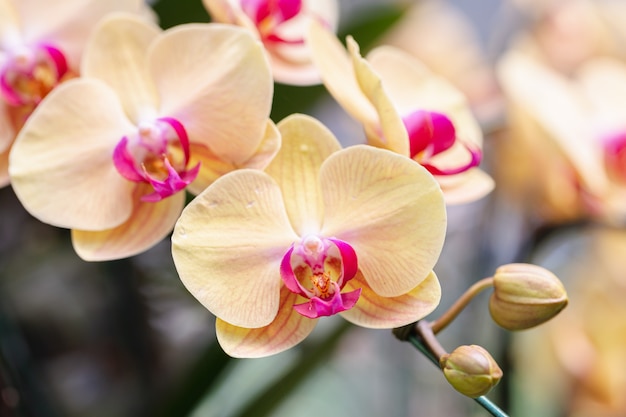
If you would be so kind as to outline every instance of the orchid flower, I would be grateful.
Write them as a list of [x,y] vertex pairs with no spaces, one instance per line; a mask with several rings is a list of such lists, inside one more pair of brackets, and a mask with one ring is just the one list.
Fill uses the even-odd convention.
[[534,185],[535,199],[542,199],[548,214],[565,216],[566,221],[583,216],[623,223],[626,218],[626,66],[609,58],[590,61],[578,70],[575,77],[567,78],[532,56],[518,51],[509,51],[499,63],[498,74],[512,110],[517,116],[511,121],[514,135],[511,145],[516,149],[510,156],[521,164],[520,152],[528,151],[531,165],[519,165],[517,169],[527,173],[524,181],[529,182],[538,173],[537,169],[552,169],[550,175],[542,174],[541,181]]
[[432,269],[442,248],[446,226],[446,211],[440,187],[423,167],[390,151],[359,145],[343,149],[329,130],[316,120],[304,115],[292,115],[278,124],[283,140],[282,148],[265,171],[241,170],[224,175],[201,193],[186,207],[177,223],[172,237],[174,261],[182,282],[193,295],[216,316],[218,341],[228,354],[237,357],[258,357],[274,354],[296,345],[312,331],[319,317],[338,314],[356,325],[371,328],[392,328],[416,321],[432,311],[441,299],[439,283]]
[[116,15],[102,21],[86,48],[81,67],[83,77],[65,82],[52,92],[33,114],[19,135],[10,156],[10,173],[16,194],[28,211],[43,222],[71,229],[74,248],[86,260],[116,259],[139,253],[154,245],[171,231],[185,201],[185,188],[196,194],[222,174],[241,167],[264,169],[278,149],[281,142],[276,127],[268,118],[272,101],[273,84],[268,64],[260,44],[245,29],[219,24],[196,24],[182,25],[163,32],[158,27],[128,15]]
[[316,21],[334,32],[338,22],[338,5],[337,0],[203,0],[204,5],[215,21],[246,27],[262,41],[268,53],[274,78],[278,82],[294,85],[309,85],[321,83],[319,72],[312,62],[309,48],[305,41],[305,35],[310,21]]
[[47,94],[63,80],[74,77],[78,72],[79,61],[87,38],[96,23],[108,13],[116,11],[142,12],[144,6],[142,0],[61,0],[46,2],[31,0],[0,0],[0,187],[9,183],[8,168],[8,154],[15,137],[32,111]]
[[455,204],[473,201],[489,193],[493,187],[493,180],[478,168],[482,155],[482,133],[462,94],[446,81],[431,72],[412,56],[396,48],[383,46],[372,51],[365,60],[361,57],[357,43],[348,36],[348,52],[333,34],[320,25],[313,22],[307,39],[312,51],[314,60],[321,73],[323,81],[329,92],[350,115],[363,124],[368,141],[372,145],[391,150],[419,162],[436,177],[442,188],[448,204]]

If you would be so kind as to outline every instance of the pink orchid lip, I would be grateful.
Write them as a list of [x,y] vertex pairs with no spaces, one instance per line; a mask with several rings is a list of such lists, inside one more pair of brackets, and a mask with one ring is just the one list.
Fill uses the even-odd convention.
[[478,148],[465,143],[462,144],[468,152],[470,157],[469,162],[457,167],[446,169],[441,169],[428,162],[433,157],[451,148],[457,142],[456,130],[451,120],[445,115],[441,113],[423,110],[417,110],[404,117],[403,121],[409,135],[410,147],[410,157],[418,160],[432,175],[455,175],[466,171],[480,164],[482,157],[482,151]]
[[[330,238],[323,238],[313,235],[308,235],[292,246],[283,257],[280,268],[281,276],[285,285],[290,291],[309,299],[306,303],[295,305],[294,309],[303,316],[310,318],[318,318],[324,316],[330,316],[351,309],[357,302],[361,293],[361,289],[345,293],[341,292],[347,282],[357,274],[358,270],[357,256],[353,248],[347,243],[338,239]],[[300,281],[308,278],[312,285],[310,289],[305,288]],[[332,273],[337,275],[336,280],[332,279]]]
[[30,48],[25,48],[12,55],[0,71],[0,94],[9,105],[16,106],[31,104],[37,104],[58,84],[68,71],[67,61],[64,54],[57,47],[43,43]]
[[280,25],[294,18],[302,12],[302,0],[241,0],[241,7],[245,14],[253,21],[259,32],[264,42],[284,44],[304,44],[304,38],[287,39],[279,35],[277,31]]
[[604,148],[604,161],[607,171],[612,177],[621,182],[626,182],[626,131],[620,131],[607,136],[602,141]]
[[[190,169],[187,168],[190,158],[190,146],[188,136],[184,127],[179,121],[173,118],[163,117],[150,124],[144,124],[139,127],[138,133],[131,138],[125,136],[119,141],[114,150],[113,157],[114,166],[123,177],[130,181],[148,183],[153,187],[154,192],[143,196],[140,200],[148,202],[157,202],[182,190],[197,177],[200,167],[200,162]],[[182,160],[176,160],[171,153],[176,146],[182,150]]]

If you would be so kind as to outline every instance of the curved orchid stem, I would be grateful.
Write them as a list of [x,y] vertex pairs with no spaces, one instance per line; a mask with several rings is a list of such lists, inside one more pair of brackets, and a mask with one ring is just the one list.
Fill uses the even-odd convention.
[[[445,352],[445,350],[438,341],[432,329],[432,324],[426,321],[421,321],[399,328],[393,330],[394,335],[402,341],[407,341],[415,347],[434,364],[439,368],[439,359]],[[494,417],[510,417],[505,412],[485,396],[481,396],[473,399]]]
[[469,303],[475,296],[484,290],[493,286],[493,277],[488,277],[477,282],[473,285],[459,298],[455,302],[443,315],[431,323],[432,332],[436,334],[440,332],[452,322]]

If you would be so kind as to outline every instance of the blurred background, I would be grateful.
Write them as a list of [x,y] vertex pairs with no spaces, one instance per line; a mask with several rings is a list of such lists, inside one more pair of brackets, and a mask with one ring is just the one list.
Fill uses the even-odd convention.
[[[498,328],[490,319],[487,307],[489,293],[481,294],[439,338],[449,352],[461,344],[479,344],[488,349],[504,370],[504,378],[489,397],[515,417],[626,416],[626,245],[620,204],[622,180],[611,177],[615,198],[585,188],[585,172],[562,143],[574,145],[587,138],[561,137],[559,108],[545,118],[531,104],[519,98],[507,75],[497,69],[512,50],[523,53],[568,82],[575,82],[579,69],[587,62],[603,56],[622,62],[626,54],[626,14],[623,0],[573,0],[389,1],[341,0],[339,38],[351,33],[365,52],[380,44],[390,44],[410,52],[464,92],[484,131],[484,169],[496,179],[496,190],[477,202],[449,208],[448,236],[436,270],[444,292],[441,305],[429,318],[436,318],[475,281],[490,276],[498,265],[513,262],[532,262],[548,267],[562,279],[570,295],[570,305],[560,316],[544,326],[514,335]],[[171,257],[169,239],[140,256],[115,262],[89,263],[80,260],[71,247],[69,231],[42,224],[25,212],[9,186],[0,190],[0,417],[196,417],[315,416],[370,417],[485,416],[487,412],[449,387],[439,370],[409,344],[398,340],[388,331],[357,328],[336,317],[321,320],[313,335],[296,348],[270,358],[250,360],[231,359],[224,354],[214,338],[214,317],[187,292],[178,278]],[[324,122],[346,146],[364,141],[361,127],[342,111],[322,87],[293,87],[277,84],[272,119],[277,122],[294,112],[310,113]],[[164,29],[185,22],[205,22],[210,20],[199,0],[162,0],[152,3]],[[538,104],[552,98],[536,95]]]

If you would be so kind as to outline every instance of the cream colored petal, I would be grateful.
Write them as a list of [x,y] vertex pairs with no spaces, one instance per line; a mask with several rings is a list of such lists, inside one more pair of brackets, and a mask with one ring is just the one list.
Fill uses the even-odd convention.
[[[613,133],[626,128],[626,66],[620,60],[609,58],[599,58],[590,61],[580,69],[577,75],[585,94],[589,98],[597,116],[591,121],[601,133]],[[613,128],[612,132],[605,131]]]
[[467,203],[475,201],[489,194],[495,188],[495,182],[488,174],[478,168],[473,168],[463,173],[450,176],[437,176],[436,178],[441,187],[447,205],[454,205]]
[[107,86],[96,80],[77,79],[66,82],[54,90],[30,117],[18,136],[10,154],[10,172],[13,188],[25,208],[41,221],[60,227],[85,230],[102,230],[118,226],[128,218],[132,210],[132,183],[123,178],[115,169],[112,158],[114,147],[123,136],[133,129],[123,112],[116,96]]
[[387,92],[379,75],[375,72],[367,61],[361,57],[358,45],[350,36],[347,40],[348,49],[351,55],[355,73],[358,83],[363,92],[377,111],[378,117],[376,123],[366,126],[366,132],[369,140],[372,145],[385,148],[408,157],[410,154],[410,147],[408,134],[405,126],[402,120],[402,115],[399,113]]
[[222,159],[235,165],[240,164],[252,157],[263,139],[273,97],[273,81],[262,46],[246,30],[228,25],[216,24],[187,24],[171,29],[155,42],[149,52],[150,67],[162,100],[161,113],[178,119],[186,128],[190,141],[206,145]]
[[236,326],[254,328],[266,326],[274,320],[278,311],[281,282],[280,271],[280,262],[292,243],[297,239],[289,224],[278,185],[266,174],[255,170],[238,170],[222,177],[200,194],[186,207],[177,223],[172,237],[174,261],[182,282],[199,301],[216,316]]
[[303,236],[309,233],[316,233],[320,230],[323,213],[323,206],[319,189],[319,170],[323,162],[327,157],[341,148],[339,142],[325,126],[315,119],[306,115],[296,114],[286,118],[277,125],[283,139],[281,149],[265,171],[276,180],[280,187],[285,201],[285,206],[292,226],[298,235]]
[[188,186],[188,190],[194,194],[198,194],[221,176],[229,172],[240,168],[263,169],[269,164],[280,148],[281,140],[280,134],[275,124],[270,120],[268,120],[265,135],[255,154],[247,161],[246,161],[239,167],[221,160],[215,155],[204,145],[191,144],[191,157],[189,166],[195,166],[199,161],[201,164],[200,172],[194,181]]
[[9,0],[0,0],[0,55],[3,49],[10,49],[13,42],[18,40],[17,36],[19,36],[18,29],[20,25],[19,16],[13,2]]
[[241,358],[255,358],[273,355],[288,349],[299,343],[310,334],[317,322],[301,315],[293,309],[293,305],[297,302],[298,296],[292,293],[283,286],[281,290],[280,304],[277,316],[269,325],[259,328],[251,329],[234,326],[218,318],[216,322],[216,330],[218,341],[225,352],[231,356]]
[[92,231],[72,230],[72,242],[75,250],[80,257],[87,261],[102,261],[126,258],[146,251],[166,237],[171,231],[183,208],[185,200],[185,192],[180,192],[159,202],[141,202],[140,197],[150,192],[152,188],[148,185],[141,184],[135,188],[133,195],[134,208],[130,217],[122,224],[114,228],[101,231]]
[[[210,15],[213,22],[228,23],[237,23],[237,16],[243,13],[240,7],[236,7],[233,3],[238,3],[238,1],[218,0],[201,0],[204,6]],[[251,23],[251,29],[254,27]]]
[[102,21],[96,28],[85,50],[81,68],[82,75],[97,78],[108,84],[118,95],[129,118],[136,124],[142,121],[150,122],[155,118],[158,105],[158,96],[152,79],[149,74],[146,61],[148,46],[160,35],[160,30],[156,25],[148,23],[135,16],[126,14],[115,14]]
[[401,116],[405,116],[416,110],[425,110],[441,112],[449,117],[455,126],[457,137],[464,141],[480,146],[482,145],[482,133],[477,121],[472,114],[466,99],[462,93],[448,81],[430,71],[422,62],[405,52],[389,46],[383,46],[373,50],[367,57],[373,69],[380,76],[391,101],[393,102]]
[[514,105],[519,106],[531,115],[551,136],[570,160],[580,174],[585,186],[592,190],[602,193],[607,186],[607,181],[602,162],[601,150],[596,144],[597,139],[594,135],[589,118],[591,109],[571,83],[529,56],[516,52],[509,52],[498,64],[498,76],[502,87],[507,97]]
[[441,296],[441,289],[437,277],[434,272],[430,272],[426,278],[417,286],[405,294],[395,297],[388,298],[380,296],[369,287],[360,273],[346,284],[344,291],[348,292],[358,288],[363,288],[356,305],[351,309],[341,313],[345,319],[359,326],[370,328],[394,328],[406,325],[419,320],[431,313],[439,304]]
[[306,86],[319,84],[322,82],[320,74],[316,66],[310,61],[303,62],[286,59],[287,58],[284,54],[274,54],[270,53],[269,58],[273,76],[275,81],[283,84],[301,86]]
[[378,294],[385,297],[394,297],[407,293],[427,277],[438,259],[444,241],[446,226],[446,212],[442,193],[436,181],[422,166],[407,158],[389,151],[361,145],[357,145],[335,153],[326,160],[320,171],[321,188],[325,209],[325,218],[321,235],[335,237],[349,243],[357,253],[359,267],[371,288]]
[[333,33],[314,20],[310,25],[306,40],[311,50],[313,62],[319,69],[323,83],[335,100],[353,117],[365,125],[378,125],[378,117],[375,109],[361,90],[357,82],[351,60],[346,50]]
[[143,7],[143,0],[68,0],[49,2],[42,2],[38,0],[20,0],[15,3],[22,19],[24,36],[28,42],[45,41],[57,45],[66,54],[71,68],[78,69],[82,52],[89,36],[100,19],[109,13],[118,11],[123,12],[138,13]]

